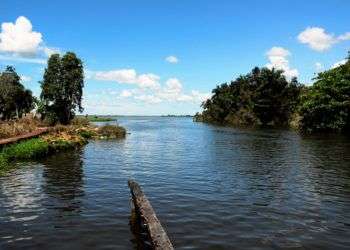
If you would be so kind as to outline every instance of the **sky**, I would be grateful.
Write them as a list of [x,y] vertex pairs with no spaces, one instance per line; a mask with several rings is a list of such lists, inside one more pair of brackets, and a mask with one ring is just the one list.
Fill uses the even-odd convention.
[[259,1],[247,0],[243,1],[171,0],[126,1],[106,0],[95,1],[65,0],[56,1],[38,0],[33,1],[13,0],[1,0],[0,9],[0,71],[7,65],[13,65],[22,78],[22,83],[33,91],[36,96],[40,96],[40,84],[48,56],[54,53],[74,52],[84,61],[85,83],[83,100],[84,114],[141,115],[193,114],[201,110],[200,103],[210,97],[212,89],[219,84],[230,81],[242,74],[247,74],[254,66],[284,69],[286,78],[297,76],[300,82],[311,86],[317,73],[343,63],[350,48],[350,0],[287,1],[273,0]]

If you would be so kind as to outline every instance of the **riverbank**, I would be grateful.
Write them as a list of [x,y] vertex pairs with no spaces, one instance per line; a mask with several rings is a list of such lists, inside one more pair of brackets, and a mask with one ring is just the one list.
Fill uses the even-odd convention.
[[109,139],[124,138],[126,134],[125,128],[117,125],[105,125],[100,127],[96,127],[87,120],[83,118],[77,118],[79,119],[74,119],[70,125],[57,125],[53,127],[45,128],[45,133],[36,133],[36,131],[44,130],[41,127],[34,131],[14,137],[1,140],[8,143],[2,143],[0,151],[0,172],[2,172],[10,167],[12,162],[24,160],[33,160],[45,157],[56,152],[75,149],[87,144],[89,139]]

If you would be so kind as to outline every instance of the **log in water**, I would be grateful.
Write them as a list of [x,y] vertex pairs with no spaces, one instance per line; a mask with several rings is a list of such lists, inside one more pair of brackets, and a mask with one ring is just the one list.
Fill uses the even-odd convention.
[[153,249],[158,250],[170,250],[174,249],[170,240],[157,217],[150,203],[138,184],[134,180],[129,180],[128,183],[132,196],[136,212],[140,217],[142,221],[146,226],[149,236]]

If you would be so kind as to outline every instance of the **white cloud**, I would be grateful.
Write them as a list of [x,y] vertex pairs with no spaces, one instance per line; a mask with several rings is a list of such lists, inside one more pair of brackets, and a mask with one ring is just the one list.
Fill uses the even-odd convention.
[[143,101],[147,103],[155,104],[160,103],[163,101],[158,97],[154,95],[138,95],[140,96],[135,96],[135,99]]
[[[5,22],[1,24],[0,42],[0,52],[5,53],[7,57],[12,57],[13,61],[33,63],[41,63],[41,59],[35,57],[39,56],[44,57],[48,57],[54,53],[58,53],[61,51],[57,48],[47,47],[43,45],[43,37],[41,33],[33,30],[33,26],[29,19],[23,16],[19,16],[14,23],[9,22]],[[25,58],[36,60],[21,60]]]
[[120,97],[122,97],[127,98],[132,96],[133,94],[133,92],[129,90],[123,90],[120,95]]
[[266,66],[267,67],[271,69],[274,68],[284,71],[284,75],[289,79],[293,77],[298,77],[299,73],[297,69],[291,69],[287,57],[291,55],[291,53],[287,50],[281,47],[272,47],[266,54],[268,58],[269,62]]
[[182,85],[180,81],[176,78],[169,78],[166,82],[166,86],[167,86],[165,90],[168,92],[175,93],[180,93],[182,90]]
[[13,53],[15,54],[29,56],[35,55],[42,41],[42,37],[41,33],[33,31],[31,22],[25,17],[21,16],[17,18],[16,23],[2,23],[1,27],[2,31],[0,34],[0,51],[3,52]]
[[333,69],[340,66],[345,64],[347,61],[346,59],[339,61],[333,64],[331,67]]
[[306,44],[312,49],[321,52],[329,49],[335,44],[342,41],[349,40],[350,40],[350,32],[345,33],[337,37],[333,34],[327,33],[324,28],[318,27],[309,27],[299,34],[297,38],[298,38],[299,42]]
[[28,82],[32,80],[32,78],[28,76],[22,75],[20,77],[21,81],[26,82]]
[[315,68],[317,72],[319,72],[323,70],[324,68],[324,67],[320,62],[316,62],[315,64]]
[[139,88],[128,90],[123,90],[119,93],[119,97],[124,98],[129,98],[151,104],[155,104],[163,102],[187,102],[200,103],[211,95],[194,90],[189,93],[184,93],[182,84],[180,80],[176,78],[170,78],[166,80],[163,86],[159,83],[160,78],[158,75],[150,73],[142,74],[138,75],[135,69],[119,69],[117,70],[92,72],[94,71],[86,71],[85,74],[90,78],[101,81],[110,81],[125,84],[135,85]]
[[150,73],[138,75],[137,74],[136,70],[132,69],[118,69],[120,70],[104,71],[100,71],[95,73],[93,77],[94,79],[104,81],[111,81],[123,84],[135,84],[139,86],[141,88],[153,88],[155,89],[159,87],[159,83],[158,82],[160,78],[160,77],[154,74]]
[[60,54],[61,52],[59,48],[55,48],[43,47],[42,49],[47,57],[49,57],[54,54]]
[[147,74],[143,74],[138,76],[136,82],[139,86],[139,87],[143,88],[147,88],[156,89],[160,86],[158,82],[160,78],[160,77],[154,74],[149,73]]
[[338,40],[343,41],[350,40],[350,32],[346,32],[348,33],[345,33],[339,36],[338,39]]
[[96,72],[95,77],[96,80],[109,81],[114,81],[118,83],[126,83],[131,84],[136,82],[137,75],[135,70],[133,69],[119,69],[121,70],[104,71]]
[[24,63],[42,64],[46,64],[46,60],[45,59],[35,58],[29,58],[17,56],[13,55],[14,56],[2,55],[0,53],[0,61],[10,61]]
[[175,64],[179,62],[178,58],[175,56],[171,55],[167,57],[166,56],[165,60],[170,63]]

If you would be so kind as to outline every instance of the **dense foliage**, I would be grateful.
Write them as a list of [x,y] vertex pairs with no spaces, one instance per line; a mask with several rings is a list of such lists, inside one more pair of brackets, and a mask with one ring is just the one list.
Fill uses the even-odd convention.
[[298,103],[298,98],[301,88],[301,86],[295,78],[288,82],[282,71],[273,69],[255,67],[249,74],[241,76],[229,84],[226,83],[216,87],[212,92],[213,96],[202,105],[203,109],[203,114],[195,116],[197,120],[222,124],[255,126],[256,125],[266,125],[283,126],[287,125]]
[[0,74],[0,116],[2,120],[7,120],[11,119],[15,117],[18,118],[22,116],[22,114],[26,113],[33,109],[33,105],[34,99],[30,90],[25,89],[25,87],[21,84],[19,75],[18,75],[13,67],[7,66],[5,70]]
[[337,67],[318,74],[316,81],[313,86],[309,88],[307,92],[302,97],[302,101],[299,113],[301,117],[300,126],[303,131],[312,132],[350,132],[350,54],[346,63]]
[[41,83],[42,90],[41,97],[43,104],[39,105],[41,109],[40,111],[45,118],[49,119],[52,123],[59,122],[62,124],[67,124],[74,118],[76,108],[79,112],[83,112],[82,103],[81,105],[84,83],[83,65],[81,60],[72,52],[68,52],[62,57],[58,54],[54,54],[49,58],[47,67],[44,74],[43,80]]

